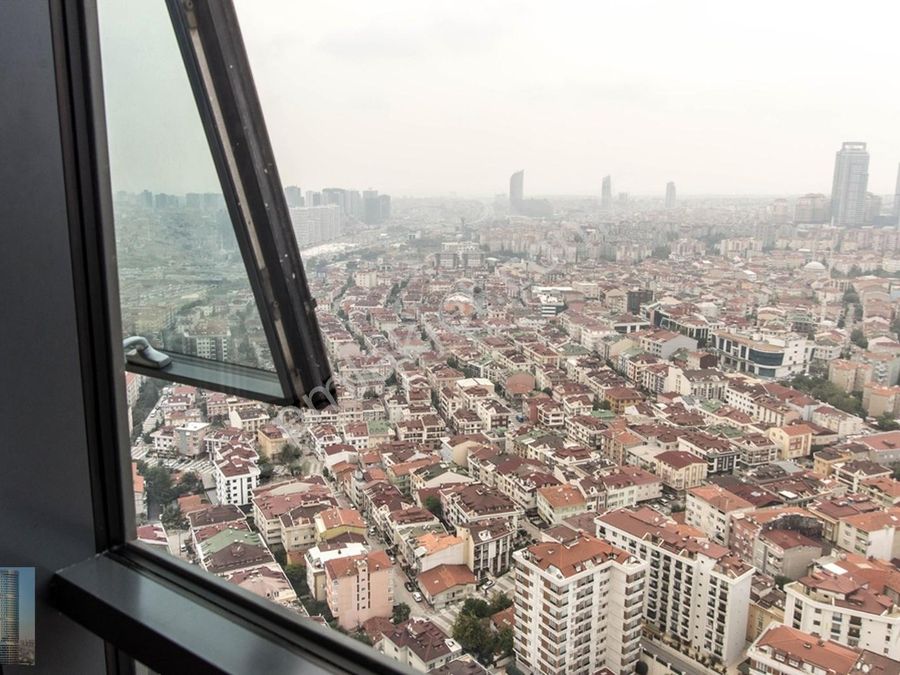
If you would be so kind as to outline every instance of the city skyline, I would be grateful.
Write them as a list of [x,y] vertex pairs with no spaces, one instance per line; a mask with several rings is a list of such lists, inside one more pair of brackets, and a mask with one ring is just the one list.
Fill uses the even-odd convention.
[[[844,139],[864,139],[871,152],[869,191],[892,195],[900,144],[894,130],[900,107],[882,84],[892,79],[891,22],[886,16],[834,54],[820,48],[821,37],[841,28],[845,17],[838,4],[818,6],[815,21],[801,7],[779,7],[783,21],[767,22],[764,12],[740,19],[749,30],[733,34],[731,10],[718,7],[686,16],[683,9],[652,3],[652,14],[684,25],[685,34],[664,30],[665,21],[644,22],[648,7],[558,8],[546,13],[527,3],[514,13],[504,4],[488,6],[476,21],[447,5],[434,18],[409,21],[403,2],[382,8],[353,5],[354,29],[332,15],[338,9],[298,7],[284,3],[264,13],[241,1],[237,8],[283,184],[366,186],[374,182],[393,196],[490,195],[504,192],[511,167],[528,167],[532,195],[597,194],[602,175],[613,175],[621,189],[634,195],[659,194],[659,186],[673,179],[682,195],[774,195],[829,191],[834,150]],[[185,192],[217,189],[204,137],[165,12],[150,4],[126,10],[109,2],[100,17],[117,30],[104,33],[104,52],[117,54],[104,63],[109,117],[112,166],[131,164],[116,189]],[[569,39],[550,59],[548,37],[564,25],[574,38],[595,25],[594,13],[600,11],[603,25],[639,28],[654,48],[642,52],[626,41],[629,30],[607,30],[603,40]],[[660,53],[666,53],[667,69],[659,69]],[[760,53],[760,43],[778,45]]]

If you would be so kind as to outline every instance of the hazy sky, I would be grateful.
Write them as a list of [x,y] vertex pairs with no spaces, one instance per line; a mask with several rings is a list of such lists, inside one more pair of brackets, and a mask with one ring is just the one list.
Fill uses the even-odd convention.
[[[509,173],[524,167],[526,193],[598,194],[602,175],[612,174],[614,191],[662,194],[666,180],[674,180],[681,194],[829,192],[835,153],[845,139],[866,141],[871,154],[869,190],[892,194],[900,155],[900,92],[898,86],[900,2],[757,2],[753,3],[693,2],[419,2],[405,1],[311,3],[292,0],[237,0],[238,10],[283,182],[307,189],[335,186],[376,189],[399,194],[490,194],[507,191]],[[140,151],[152,158],[137,168],[132,161],[119,187],[183,191],[202,188],[207,175],[196,156],[181,161],[197,132],[188,132],[171,85],[179,77],[162,21],[150,21],[148,3],[122,11],[106,0],[108,25],[119,33],[108,75],[110,117],[121,116],[119,143],[112,143],[114,168]]]

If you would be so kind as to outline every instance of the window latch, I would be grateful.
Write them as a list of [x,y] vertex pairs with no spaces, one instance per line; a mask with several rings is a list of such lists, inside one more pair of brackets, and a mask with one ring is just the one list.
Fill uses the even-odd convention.
[[158,350],[152,347],[146,338],[139,336],[132,336],[127,338],[123,341],[123,345],[127,362],[132,364],[149,368],[162,369],[171,364],[171,358]]

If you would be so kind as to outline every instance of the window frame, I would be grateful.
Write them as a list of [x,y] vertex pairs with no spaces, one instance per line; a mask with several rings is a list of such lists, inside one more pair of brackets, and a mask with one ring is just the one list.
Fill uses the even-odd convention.
[[226,205],[275,366],[275,373],[236,364],[165,352],[172,362],[165,368],[154,368],[128,360],[126,368],[132,372],[280,404],[320,409],[336,402],[336,393],[332,373],[315,312],[316,300],[311,296],[281,182],[233,4],[229,2],[165,0],[176,39]]
[[[130,446],[125,414],[125,357],[122,346],[114,229],[99,44],[97,0],[72,3],[62,0],[48,0],[56,88],[78,334],[78,352],[84,379],[85,422],[89,450],[90,484],[97,555],[55,573],[51,585],[51,601],[57,609],[106,641],[107,673],[135,673],[135,657],[151,669],[165,671],[188,664],[197,672],[245,672],[252,667],[252,655],[278,650],[280,660],[270,672],[410,673],[414,671],[347,636],[296,616],[290,611],[179,560],[158,553],[136,541]],[[198,0],[193,6],[227,6],[233,14],[230,0]],[[150,599],[165,596],[174,604],[162,611]],[[223,657],[222,645],[240,645],[243,651],[232,649]],[[253,174],[254,167],[244,166],[242,175]],[[181,630],[173,636],[172,625]]]

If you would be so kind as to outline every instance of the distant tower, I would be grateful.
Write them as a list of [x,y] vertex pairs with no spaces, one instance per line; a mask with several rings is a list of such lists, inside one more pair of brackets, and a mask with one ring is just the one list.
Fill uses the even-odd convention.
[[510,208],[512,213],[520,213],[524,197],[524,169],[512,174],[510,178],[509,198],[510,202]]
[[287,203],[289,207],[300,207],[304,206],[303,194],[301,188],[293,185],[283,187]]
[[19,581],[18,570],[0,570],[0,664],[16,664],[19,660]]
[[666,187],[665,208],[670,209],[675,208],[676,204],[676,187],[674,182],[671,181],[667,183]]
[[865,217],[865,208],[868,174],[869,155],[865,143],[855,142],[844,142],[841,149],[836,155],[831,202],[832,223],[839,226],[856,227],[863,225]]
[[611,209],[612,204],[612,200],[611,177],[608,175],[603,178],[602,182],[601,203],[601,207],[605,210]]

